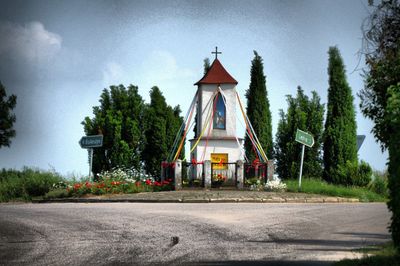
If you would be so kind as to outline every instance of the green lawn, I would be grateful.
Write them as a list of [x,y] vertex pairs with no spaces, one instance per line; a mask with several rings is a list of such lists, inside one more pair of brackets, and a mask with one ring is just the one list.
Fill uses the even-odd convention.
[[321,180],[315,179],[303,179],[301,189],[300,191],[298,185],[298,180],[287,180],[283,182],[286,183],[288,192],[299,192],[315,194],[320,194],[324,195],[341,197],[354,198],[358,198],[362,202],[384,202],[388,199],[383,195],[379,194],[372,191],[367,188],[353,187],[349,187],[329,184]]

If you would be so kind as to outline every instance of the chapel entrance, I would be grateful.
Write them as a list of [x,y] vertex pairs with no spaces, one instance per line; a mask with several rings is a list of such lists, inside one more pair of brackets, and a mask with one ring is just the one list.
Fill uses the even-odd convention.
[[184,161],[183,163],[182,161],[182,187],[186,187],[193,188],[199,187],[204,188],[205,178],[204,164],[195,162],[196,161],[188,162]]

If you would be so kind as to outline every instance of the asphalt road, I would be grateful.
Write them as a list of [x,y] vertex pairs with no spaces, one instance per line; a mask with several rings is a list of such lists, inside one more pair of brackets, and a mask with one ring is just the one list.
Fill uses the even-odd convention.
[[386,205],[382,203],[356,204],[306,204],[226,203],[193,204],[171,203],[156,204],[150,203],[98,203],[88,204],[69,203],[51,204],[0,204],[0,265],[312,265],[329,265],[331,261],[355,255],[352,250],[368,245],[387,242],[390,238],[387,228],[390,218]]

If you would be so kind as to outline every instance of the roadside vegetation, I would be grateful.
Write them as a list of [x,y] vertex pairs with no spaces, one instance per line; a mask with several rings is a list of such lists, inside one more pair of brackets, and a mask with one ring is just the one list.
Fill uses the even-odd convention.
[[[388,265],[395,266],[400,265],[400,256],[396,253],[396,249],[393,244],[393,242],[390,242],[383,245],[377,246],[373,246],[361,249],[361,252],[365,253],[365,257],[358,259],[346,259],[338,262],[333,265],[337,266],[375,266]],[[367,255],[370,254],[370,256]]]
[[54,171],[42,171],[42,170],[25,167],[22,171],[14,170],[10,170],[2,169],[0,172],[0,202],[5,202],[15,200],[23,200],[28,201],[35,197],[44,195],[51,190],[54,184],[59,182],[63,180],[61,176]]
[[358,198],[362,202],[383,202],[387,201],[387,196],[386,183],[379,176],[367,186],[363,187],[351,186],[336,185],[328,183],[321,179],[312,179],[306,178],[302,180],[301,190],[298,186],[298,180],[289,180],[285,181],[287,188],[287,192],[298,192],[331,196],[351,198]]

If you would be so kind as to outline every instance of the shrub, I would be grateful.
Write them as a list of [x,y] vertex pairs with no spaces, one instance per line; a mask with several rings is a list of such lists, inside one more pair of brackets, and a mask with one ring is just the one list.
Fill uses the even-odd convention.
[[52,190],[46,193],[43,198],[46,199],[64,198],[68,197],[72,194],[70,193],[66,189],[58,188],[53,190]]
[[373,179],[368,188],[378,194],[385,196],[388,196],[388,182],[387,169],[386,171],[382,173],[377,171],[374,171],[373,175]]
[[372,171],[372,169],[368,163],[362,160],[358,168],[358,174],[354,180],[353,186],[354,185],[363,187],[368,185],[371,181]]
[[344,184],[350,186],[356,186],[365,187],[371,182],[372,170],[369,164],[362,160],[359,166],[356,162],[347,161],[345,166],[339,165],[336,173],[332,179],[336,184]]
[[62,179],[57,173],[48,171],[43,171],[36,169],[29,168],[25,167],[22,171],[14,170],[9,170],[3,169],[0,173],[0,201],[8,201],[19,198],[23,199],[28,200],[32,197],[37,196],[41,196],[48,192],[52,188],[53,184],[62,181]]
[[47,193],[52,188],[54,184],[59,182],[61,179],[61,177],[54,173],[50,172],[42,172],[38,170],[34,170],[29,168],[25,168],[22,173],[24,177],[24,187],[27,194],[31,197],[37,196],[41,196]]

